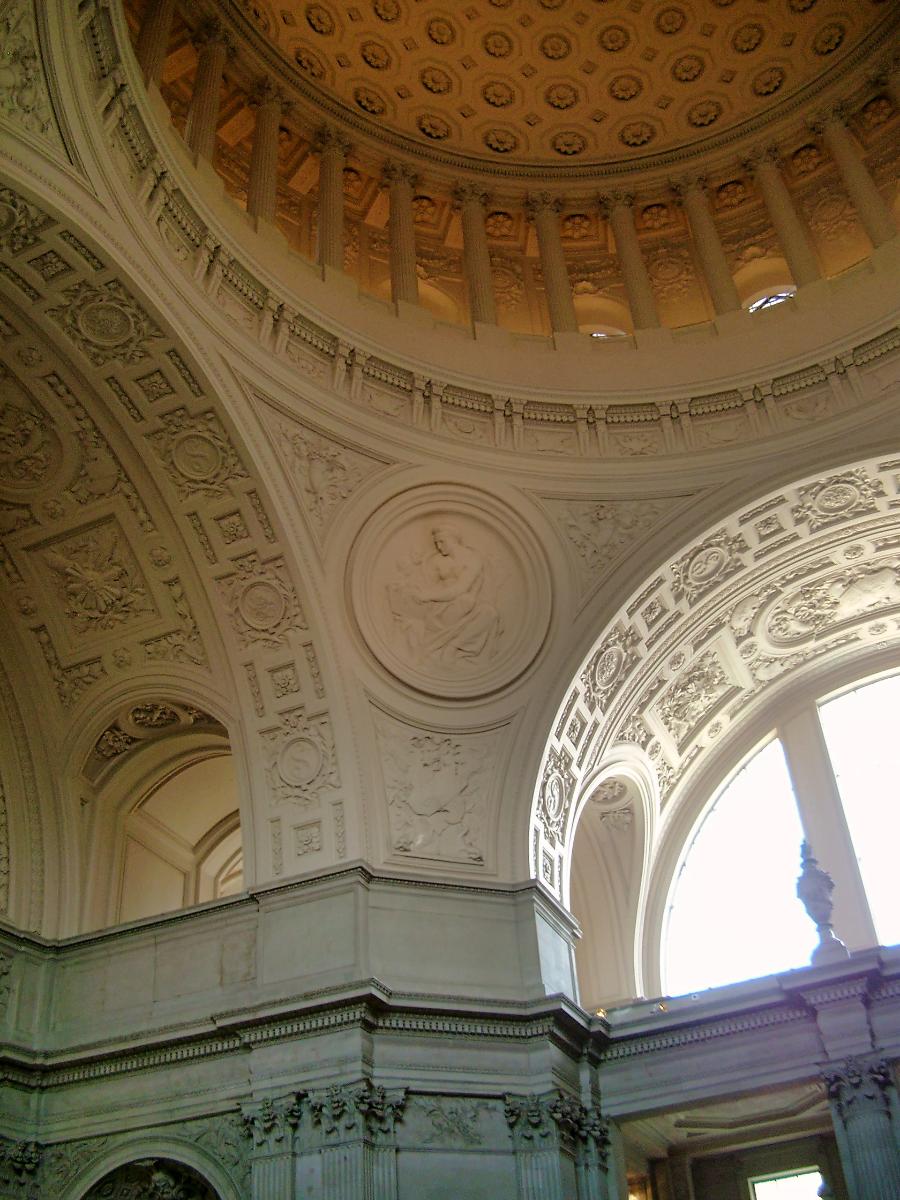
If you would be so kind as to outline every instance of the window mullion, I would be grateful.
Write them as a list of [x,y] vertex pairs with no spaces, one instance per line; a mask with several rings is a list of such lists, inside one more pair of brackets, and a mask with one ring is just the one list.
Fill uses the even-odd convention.
[[830,873],[835,883],[833,921],[836,934],[852,951],[877,944],[877,937],[835,778],[833,773],[816,706],[808,704],[778,725],[803,827],[820,865]]

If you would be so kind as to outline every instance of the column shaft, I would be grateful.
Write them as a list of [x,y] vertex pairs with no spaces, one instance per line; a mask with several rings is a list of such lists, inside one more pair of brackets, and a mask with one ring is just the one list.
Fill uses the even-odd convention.
[[168,47],[175,10],[175,0],[150,0],[143,19],[136,44],[136,56],[143,73],[146,84],[159,84]]
[[552,328],[554,332],[578,332],[578,326],[571,286],[564,255],[558,214],[560,203],[546,194],[530,199],[528,210],[536,229],[542,272]]
[[398,164],[389,164],[385,170],[385,179],[389,187],[390,204],[389,221],[390,256],[392,298],[394,302],[418,303],[418,279],[416,269],[415,237],[412,204],[416,176],[407,168]]
[[694,242],[716,313],[721,314],[740,309],[740,300],[709,206],[705,191],[699,182],[690,182],[681,189],[681,195],[689,220]]
[[467,284],[471,317],[474,322],[496,324],[497,319],[489,250],[485,225],[485,194],[473,188],[460,188],[455,194],[461,210],[464,244],[464,266]]
[[839,169],[845,186],[869,238],[876,247],[892,239],[897,234],[896,226],[890,212],[863,161],[861,155],[843,121],[838,116],[831,116],[822,127],[823,138]]
[[221,33],[211,30],[200,46],[198,67],[188,115],[185,135],[188,146],[197,157],[211,160],[213,156],[219,111],[222,78],[228,54],[228,43]]
[[830,1103],[838,1147],[851,1200],[895,1200],[900,1194],[900,1140],[896,1126],[897,1097],[890,1066],[886,1060],[848,1058],[842,1065],[825,1070],[824,1079]]
[[657,328],[660,324],[653,290],[637,237],[631,203],[623,199],[613,199],[609,207],[609,218],[612,228],[626,292],[635,328]]
[[334,130],[324,129],[319,132],[315,147],[320,155],[318,198],[318,260],[320,264],[339,270],[343,269],[344,237],[344,211],[343,178],[346,154],[349,148],[347,141]]
[[275,220],[276,204],[278,147],[278,134],[283,105],[280,95],[270,88],[260,89],[252,147],[247,204],[247,211],[251,216],[271,222]]
[[790,270],[798,287],[817,281],[821,276],[815,254],[806,232],[800,220],[776,162],[768,157],[763,157],[753,164],[762,195]]

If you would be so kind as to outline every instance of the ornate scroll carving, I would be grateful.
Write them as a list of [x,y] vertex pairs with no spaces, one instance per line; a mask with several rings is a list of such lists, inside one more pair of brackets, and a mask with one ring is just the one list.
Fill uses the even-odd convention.
[[51,309],[47,313],[96,367],[116,362],[132,365],[142,362],[150,355],[153,345],[163,338],[161,331],[120,282],[114,280],[99,286],[82,280],[60,293],[64,302]]
[[492,807],[491,785],[499,739],[497,731],[454,736],[419,731],[381,715],[376,716],[393,850],[401,855],[465,863],[484,863],[487,851],[487,819]]
[[0,11],[0,43],[3,47],[3,70],[0,76],[0,114],[30,133],[39,135],[60,147],[63,143],[53,110],[42,62],[33,8],[31,0],[7,0]]
[[155,448],[181,499],[197,495],[216,497],[222,496],[235,480],[249,477],[217,416],[211,411],[195,416],[190,415],[184,407],[160,417],[164,428],[147,436]]
[[279,727],[262,731],[261,736],[267,747],[266,774],[271,796],[276,804],[288,802],[308,807],[316,802],[324,791],[339,788],[340,780],[330,719],[326,714],[308,716],[302,706],[282,714]]
[[244,647],[259,644],[273,648],[285,645],[290,632],[307,628],[304,615],[283,561],[279,559],[264,563],[253,552],[236,560],[237,573],[219,581],[218,585],[239,641]]

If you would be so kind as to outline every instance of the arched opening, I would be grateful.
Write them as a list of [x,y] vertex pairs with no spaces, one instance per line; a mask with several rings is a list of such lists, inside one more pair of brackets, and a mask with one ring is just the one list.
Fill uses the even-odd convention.
[[130,1200],[137,1197],[145,1197],[149,1200],[219,1200],[218,1194],[199,1174],[191,1168],[167,1159],[146,1159],[120,1166],[92,1186],[84,1195],[84,1200]]
[[124,706],[95,742],[83,772],[94,788],[92,843],[94,861],[108,866],[94,873],[84,924],[89,928],[138,920],[232,895],[243,888],[243,861],[237,776],[226,729],[213,717],[198,707],[172,701],[155,699]]
[[[552,728],[532,809],[532,868],[578,918],[585,937],[577,952],[581,1001],[591,1007],[658,993],[681,994],[806,966],[819,939],[796,896],[803,840],[834,879],[834,927],[851,952],[900,938],[889,857],[898,833],[883,783],[897,775],[890,722],[898,703],[896,614],[900,611],[900,568],[892,535],[894,485],[875,461],[785,487],[725,519],[662,564],[609,621],[567,688]],[[630,755],[647,763],[656,808],[610,805],[614,759]],[[666,614],[665,638],[657,632],[660,614]]]
[[231,754],[196,759],[169,776],[138,803],[126,817],[116,922],[125,922],[224,897],[241,890],[243,874],[236,780]]

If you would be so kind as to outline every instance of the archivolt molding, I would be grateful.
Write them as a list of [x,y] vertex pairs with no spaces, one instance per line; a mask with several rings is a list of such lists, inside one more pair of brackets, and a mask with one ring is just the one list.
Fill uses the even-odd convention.
[[[305,312],[306,306],[258,266],[199,198],[188,199],[194,187],[182,165],[153,133],[155,122],[128,51],[123,54],[117,39],[125,34],[101,5],[85,21],[84,34],[93,72],[99,77],[97,136],[105,137],[115,163],[169,258],[198,299],[220,313],[280,366],[289,365],[310,395],[319,389],[331,408],[337,394],[350,412],[370,419],[374,427],[437,435],[464,453],[471,448],[512,451],[554,459],[634,458],[745,446],[748,441],[821,428],[823,418],[836,417],[865,404],[872,394],[865,378],[868,366],[893,355],[900,346],[900,334],[881,319],[879,333],[817,359],[808,355],[800,367],[778,376],[746,377],[704,395],[663,387],[665,400],[583,394],[546,401],[527,391],[490,391],[380,356],[360,339],[351,340],[342,329],[334,333]],[[599,359],[584,357],[585,378],[594,386]],[[317,277],[307,264],[304,269],[312,283]]]
[[900,641],[900,531],[896,511],[900,504],[900,459],[871,460],[787,487],[745,508],[705,534],[666,564],[622,606],[586,656],[558,713],[544,755],[532,807],[532,870],[566,903],[571,846],[587,782],[616,742],[638,746],[654,767],[665,822],[694,772],[727,735],[731,724],[752,714],[791,675],[825,669],[836,661]]

